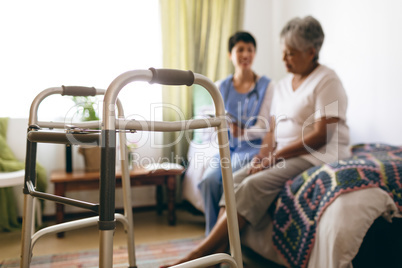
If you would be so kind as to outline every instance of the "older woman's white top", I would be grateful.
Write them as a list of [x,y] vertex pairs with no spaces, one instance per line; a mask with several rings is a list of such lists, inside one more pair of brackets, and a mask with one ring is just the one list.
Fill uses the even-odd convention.
[[287,76],[276,84],[271,108],[271,114],[275,115],[277,119],[277,125],[276,136],[279,150],[290,143],[302,138],[307,134],[312,131],[314,122],[321,118],[339,118],[339,122],[327,125],[327,144],[319,149],[315,150],[305,144],[305,148],[311,153],[301,156],[316,166],[324,163],[328,163],[348,157],[350,155],[349,144],[349,131],[346,121],[347,97],[341,81],[335,72],[329,68],[323,65],[319,65],[294,92],[292,85],[293,73]]

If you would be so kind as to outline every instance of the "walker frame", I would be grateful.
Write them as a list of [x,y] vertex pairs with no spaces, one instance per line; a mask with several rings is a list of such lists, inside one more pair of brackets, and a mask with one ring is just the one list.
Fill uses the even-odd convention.
[[[66,87],[50,88],[43,91],[32,102],[28,124],[26,162],[24,190],[24,206],[21,254],[21,268],[29,267],[33,248],[38,239],[44,235],[98,224],[100,238],[99,251],[99,266],[103,268],[109,268],[113,266],[113,237],[117,220],[123,224],[127,234],[129,267],[136,268],[133,220],[131,204],[131,190],[127,159],[125,131],[182,131],[216,126],[221,160],[221,165],[223,181],[224,195],[226,203],[230,254],[220,253],[211,255],[174,266],[178,268],[195,267],[205,267],[224,262],[233,267],[243,268],[236,208],[235,202],[233,180],[230,158],[227,124],[222,96],[213,82],[203,75],[187,71],[171,69],[156,69],[152,68],[148,70],[136,70],[125,72],[114,79],[106,91],[94,88],[80,87]],[[87,202],[35,191],[36,179],[36,150],[38,142],[69,144],[94,143],[101,147],[101,156],[99,204],[95,204]],[[125,120],[122,106],[117,97],[123,87],[134,81],[142,81],[164,85],[190,85],[197,84],[204,87],[209,93],[214,101],[216,117],[212,118],[170,122]],[[42,131],[41,128],[60,129],[65,129],[65,123],[55,122],[39,122],[37,118],[38,107],[42,100],[54,94],[77,96],[91,96],[104,94],[102,129],[100,133],[77,133],[71,130],[66,133],[47,131]],[[97,216],[54,225],[34,232],[32,227],[33,209],[33,201],[34,197],[88,209],[98,213],[99,217]],[[115,213],[115,175],[116,153],[116,131],[119,131],[124,207],[124,215]],[[98,128],[100,121],[73,124],[79,129]],[[115,113],[116,105],[118,110],[118,119]]]

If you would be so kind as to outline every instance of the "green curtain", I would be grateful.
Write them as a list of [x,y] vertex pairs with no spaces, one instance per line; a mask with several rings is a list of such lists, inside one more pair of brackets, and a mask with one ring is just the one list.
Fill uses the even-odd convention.
[[[6,188],[0,188],[0,231],[11,231],[20,228],[20,225],[18,221],[18,214],[14,195],[13,190],[10,186]],[[7,129],[8,125],[8,118],[0,118],[0,172],[8,172],[17,171],[25,168],[23,163],[17,160],[12,151],[9,147],[6,140]],[[37,175],[37,183],[36,188],[40,191],[45,191],[47,186],[47,179],[46,170],[41,166],[38,163],[36,167]],[[22,189],[21,192],[22,195]]]
[[[160,0],[163,50],[163,67],[187,70],[191,70],[206,76],[213,81],[226,77],[233,69],[228,57],[227,44],[229,36],[242,27],[243,19],[244,0]],[[163,87],[162,102],[170,106],[163,110],[163,121],[176,121],[193,118],[204,105],[212,105],[212,100],[204,88],[197,86],[190,88],[184,87]],[[166,148],[165,156],[172,156],[172,151],[175,156],[186,157],[190,135],[174,132],[164,134],[164,144],[173,144],[173,147]]]

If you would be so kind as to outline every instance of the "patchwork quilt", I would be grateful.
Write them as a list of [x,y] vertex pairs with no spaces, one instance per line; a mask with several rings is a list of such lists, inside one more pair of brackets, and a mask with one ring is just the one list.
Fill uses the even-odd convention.
[[273,242],[277,250],[287,261],[290,267],[307,267],[308,259],[314,244],[316,228],[322,215],[327,207],[341,194],[371,187],[378,187],[387,192],[394,201],[400,212],[402,212],[402,148],[383,144],[360,144],[352,147],[352,157],[329,164],[313,167],[288,182],[279,197],[274,217]]

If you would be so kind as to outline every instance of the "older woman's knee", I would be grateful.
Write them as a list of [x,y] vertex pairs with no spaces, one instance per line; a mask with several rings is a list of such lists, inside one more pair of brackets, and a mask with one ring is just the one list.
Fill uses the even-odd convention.
[[206,176],[199,182],[198,187],[200,189],[209,189],[218,187],[222,184],[221,177],[219,176]]
[[260,189],[265,185],[266,185],[266,179],[267,179],[261,172],[248,176],[243,182],[243,187],[244,187],[255,190]]

